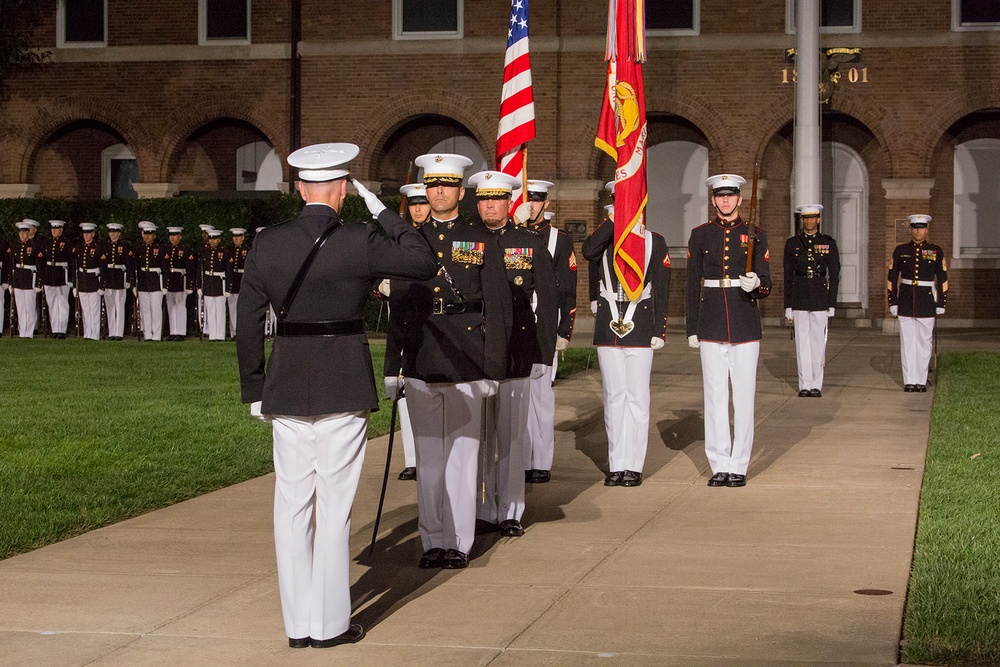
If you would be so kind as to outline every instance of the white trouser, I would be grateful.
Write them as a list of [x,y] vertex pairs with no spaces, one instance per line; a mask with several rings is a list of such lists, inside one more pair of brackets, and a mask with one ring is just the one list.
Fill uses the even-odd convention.
[[49,326],[51,333],[55,333],[66,334],[69,320],[69,302],[68,298],[71,288],[68,284],[63,286],[44,286],[45,296],[48,310]]
[[607,346],[599,346],[597,350],[602,379],[604,403],[604,418],[609,448],[609,467],[611,472],[630,471],[642,473],[648,442],[650,393],[650,376],[653,354],[652,348],[630,348]]
[[447,383],[428,383],[412,378],[406,378],[416,454],[418,505],[418,523],[424,552],[432,548],[453,549],[468,554],[473,544],[475,527],[478,456],[482,428],[483,388],[481,382]]
[[904,317],[899,317],[901,350],[901,364],[904,384],[926,385],[932,350],[933,331],[936,321],[935,317]]
[[19,289],[15,288],[13,292],[17,312],[19,337],[24,338],[33,338],[34,333],[37,321],[37,301],[36,292],[32,289]]
[[161,340],[162,336],[162,308],[163,294],[159,291],[148,292],[138,291],[140,318],[141,323],[145,340]]
[[96,340],[100,340],[100,326],[101,296],[96,292],[79,292],[79,296],[81,312],[81,317],[83,329],[83,336],[85,339]]
[[[701,341],[700,354],[702,364],[705,408],[704,419],[706,455],[713,473],[723,472],[746,475],[752,450],[754,430],[754,407],[757,363],[760,345],[759,341],[736,344]],[[729,408],[729,389],[730,379],[732,383],[732,397],[734,412],[732,439],[730,435]]]
[[124,337],[125,315],[124,311],[126,295],[126,290],[122,289],[109,290],[105,290],[104,302],[108,326],[108,337]]
[[176,335],[185,336],[187,332],[187,312],[186,305],[187,295],[184,291],[176,292],[171,291],[165,295],[166,305],[169,327],[169,335]]
[[553,365],[553,373],[546,372],[539,378],[529,380],[529,401],[526,419],[527,423],[527,436],[525,440],[524,465],[526,470],[551,470],[554,454],[554,423],[555,397],[552,385],[555,369]]
[[404,467],[416,467],[416,459],[413,432],[407,404],[407,400],[404,395],[397,403],[401,437],[404,454]]
[[826,345],[826,337],[829,318],[826,311],[810,311],[792,310],[794,325],[799,389],[822,389],[824,376],[824,364]]
[[525,505],[525,453],[527,437],[526,421],[529,401],[529,381],[526,377],[500,381],[496,401],[495,428],[491,429],[489,446],[482,448],[485,459],[482,469],[483,494],[478,498],[480,504],[477,510],[477,518],[493,523],[499,523],[507,519],[521,520]]
[[275,473],[274,534],[280,596],[286,635],[291,638],[329,639],[346,631],[350,623],[350,553],[351,511],[364,460],[368,411],[307,417],[272,416],[273,456]]
[[553,361],[551,367],[551,375],[550,373],[551,382],[554,383],[557,378],[558,367],[559,351],[556,351],[554,354]]
[[228,309],[229,321],[229,330],[231,338],[235,338],[236,334],[237,318],[238,294],[231,294],[226,297],[225,296]]
[[203,296],[205,315],[204,333],[208,335],[210,340],[225,340],[226,309],[225,296]]

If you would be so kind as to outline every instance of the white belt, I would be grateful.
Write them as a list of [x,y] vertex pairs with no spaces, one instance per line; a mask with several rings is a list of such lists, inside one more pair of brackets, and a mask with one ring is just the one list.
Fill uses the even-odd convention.
[[234,272],[237,273],[243,273],[246,271],[243,269],[234,269]]
[[224,278],[226,276],[225,272],[205,272],[204,275]]
[[182,274],[186,273],[186,270],[182,268],[170,268],[171,272],[176,273],[180,273]]
[[23,269],[33,271],[37,271],[37,266],[33,265],[22,265],[18,266],[15,266],[15,268]]
[[703,287],[720,288],[740,287],[740,283],[739,279],[724,278],[722,279],[703,279]]
[[126,269],[126,265],[122,264],[114,264],[116,265],[111,265],[111,268],[123,271],[127,270]]
[[90,274],[95,274],[99,273],[100,269],[99,268],[96,268],[92,269],[79,269],[80,272]]
[[157,267],[155,268],[140,268],[139,270],[140,272],[157,273],[161,273],[161,268]]
[[52,266],[67,267],[69,266],[68,262],[53,262]]
[[933,288],[937,286],[935,281],[913,281],[905,278],[901,278],[900,281],[903,284],[909,285],[913,285]]

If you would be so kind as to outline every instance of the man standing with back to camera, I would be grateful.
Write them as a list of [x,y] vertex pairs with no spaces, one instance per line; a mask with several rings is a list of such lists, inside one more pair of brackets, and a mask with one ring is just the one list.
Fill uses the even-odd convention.
[[[360,625],[350,623],[350,516],[365,453],[368,414],[378,406],[371,358],[362,320],[364,305],[375,283],[382,278],[428,279],[437,269],[427,245],[415,230],[390,211],[359,183],[353,181],[378,224],[346,224],[338,217],[346,196],[347,171],[340,168],[360,152],[354,144],[321,144],[296,150],[287,158],[290,166],[299,168],[299,191],[306,203],[298,218],[260,231],[247,258],[238,307],[237,345],[243,402],[251,404],[251,415],[271,422],[276,483],[274,510],[275,547],[283,618],[290,648],[324,648],[359,641],[366,633]],[[277,334],[265,371],[264,324],[272,303],[278,313]]]

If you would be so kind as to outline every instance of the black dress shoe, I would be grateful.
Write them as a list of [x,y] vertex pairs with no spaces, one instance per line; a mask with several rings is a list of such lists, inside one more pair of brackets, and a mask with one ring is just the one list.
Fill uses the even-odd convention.
[[546,470],[541,470],[534,469],[526,471],[525,479],[526,483],[546,483],[550,481],[550,472]]
[[729,473],[726,482],[726,487],[742,487],[746,486],[746,476],[741,474]]
[[635,487],[641,485],[642,481],[642,473],[627,470],[623,472],[620,486],[629,487]]
[[507,537],[518,537],[524,535],[524,530],[520,522],[514,519],[509,519],[501,522],[499,528],[501,535]]
[[798,397],[810,397],[810,390],[806,389],[800,389],[798,393]]
[[306,637],[302,638],[288,638],[288,644],[290,648],[307,648],[311,645],[311,641],[310,637]]
[[822,397],[822,393],[820,389],[811,389],[809,392],[809,396],[812,397]]
[[608,474],[604,482],[604,486],[618,486],[621,484],[624,473],[623,471],[618,471],[616,472],[612,472]]
[[916,385],[909,384],[905,384],[907,385],[904,385],[904,392],[912,392],[916,391]]
[[918,385],[914,385],[914,391],[917,392],[923,393],[927,391],[926,386],[927,385],[920,384]]
[[416,471],[415,467],[406,467],[398,474],[398,480],[408,481],[409,480],[416,480]]
[[462,569],[467,567],[469,562],[468,555],[455,549],[449,549],[445,554],[443,566],[446,569]]
[[421,568],[428,569],[439,568],[443,567],[446,554],[446,550],[439,548],[433,548],[426,551],[421,558],[418,565]]
[[729,473],[721,472],[716,473],[708,480],[707,485],[710,487],[721,487],[726,485],[729,477]]
[[364,628],[359,624],[350,624],[348,630],[338,636],[328,639],[323,640],[311,639],[309,644],[313,648],[327,648],[345,644],[351,644],[359,642],[366,634]]

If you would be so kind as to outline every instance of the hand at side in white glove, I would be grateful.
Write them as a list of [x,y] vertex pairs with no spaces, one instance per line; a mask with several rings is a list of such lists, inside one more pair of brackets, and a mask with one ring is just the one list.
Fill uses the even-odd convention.
[[197,291],[198,296],[201,297],[203,296],[203,290],[202,288],[198,288]]
[[96,293],[98,297],[103,297],[105,290],[103,289],[98,289]]
[[890,313],[892,317],[897,317],[898,315],[898,305],[891,305],[889,309]]
[[9,290],[10,288],[11,287],[7,284],[0,284],[0,292],[5,292]]
[[740,276],[739,279],[741,288],[746,292],[751,292],[755,289],[760,286],[761,282],[756,273],[752,272]]
[[945,314],[945,308],[941,307],[937,307],[936,309],[936,313],[937,315],[941,315]]
[[379,283],[377,288],[379,292],[384,296],[388,298],[390,295],[390,282],[387,278]]
[[835,308],[831,307],[827,309],[827,316],[832,318],[835,314]]
[[595,300],[591,302],[591,310],[594,315],[596,315],[598,310],[598,302],[599,301]]
[[79,296],[79,293],[78,288],[74,287],[72,290],[73,297],[75,298]]
[[160,290],[161,294],[167,294],[168,290],[167,288],[161,288]]
[[697,335],[692,335],[688,337],[688,343],[689,347],[694,348],[700,348],[700,342]]
[[784,312],[784,316],[786,320],[792,320],[793,318],[792,313],[792,309],[790,308],[785,308]]
[[398,376],[390,376],[384,378],[385,382],[385,391],[387,398],[393,401],[397,400],[397,396],[400,385],[399,378]]
[[269,421],[262,413],[262,401],[256,401],[251,403],[250,408],[250,415],[255,418],[262,421]]
[[566,338],[557,335],[557,340],[555,346],[555,351],[562,351],[566,350],[569,346],[570,341]]
[[650,346],[652,350],[658,350],[664,347],[665,342],[663,338],[656,337],[651,338],[651,342]]
[[386,210],[386,206],[382,203],[374,193],[369,190],[357,180],[352,177],[351,181],[364,201],[368,209],[374,218],[377,218],[380,213]]
[[491,380],[483,379],[485,380],[480,380],[482,393],[484,397],[497,395],[499,386],[499,382],[495,380]]

